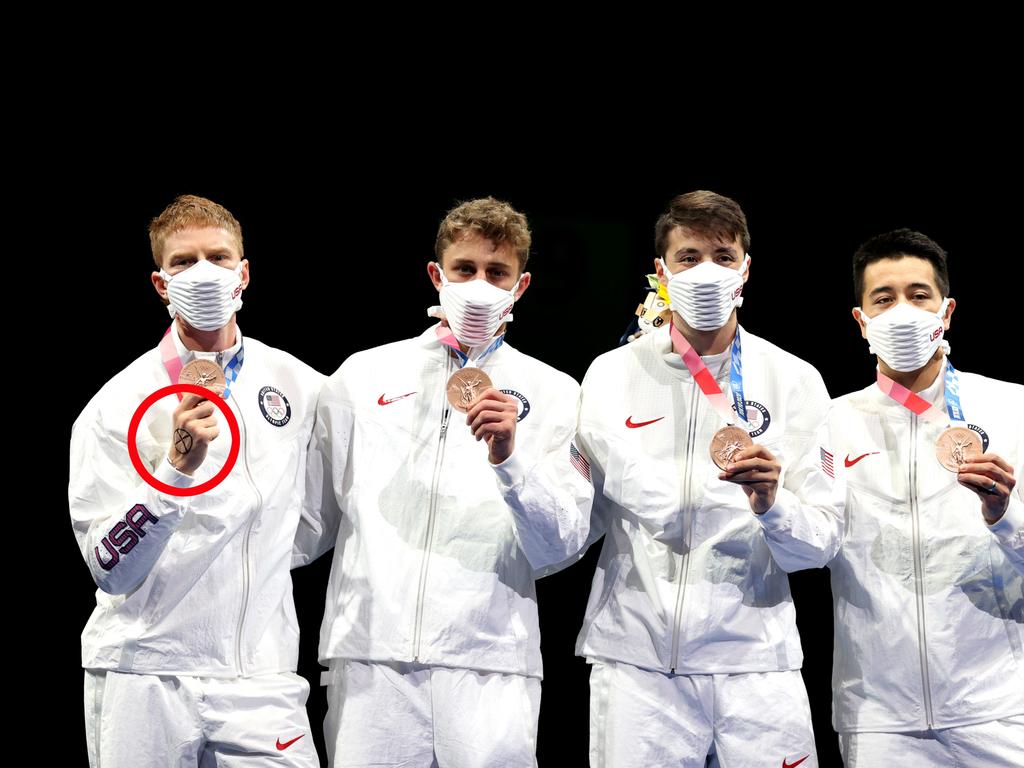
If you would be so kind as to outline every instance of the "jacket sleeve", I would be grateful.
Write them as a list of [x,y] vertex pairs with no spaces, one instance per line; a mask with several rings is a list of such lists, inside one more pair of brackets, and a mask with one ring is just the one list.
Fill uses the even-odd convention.
[[[102,591],[112,594],[127,594],[144,581],[182,520],[188,508],[188,497],[175,496],[156,491],[139,476],[131,462],[124,437],[104,428],[100,410],[90,407],[79,417],[72,429],[70,456],[69,508],[76,539],[95,582]],[[192,486],[193,478],[176,471],[162,455],[153,468],[153,477],[167,484],[183,488]]]
[[353,425],[352,407],[339,375],[340,371],[324,383],[319,394],[315,418],[307,453],[305,486],[301,511],[292,553],[292,568],[308,564],[335,546],[341,518],[341,500]]
[[995,524],[987,526],[996,539],[998,544],[1005,554],[1008,560],[1017,571],[1024,573],[1024,503],[1022,499],[1021,484],[1018,483],[1011,497],[1007,508],[1003,515]]
[[795,430],[789,442],[789,453],[797,457],[791,466],[783,468],[783,481],[779,486],[773,506],[757,518],[762,527],[766,541],[775,561],[787,572],[810,568],[821,568],[832,560],[841,547],[845,530],[845,483],[840,470],[833,465],[834,452],[827,422],[829,407],[828,395],[820,376],[815,376],[800,398],[800,412],[795,421]]
[[517,445],[511,456],[499,465],[493,465],[499,490],[512,513],[514,529],[520,546],[535,571],[544,575],[553,571],[548,567],[576,559],[588,540],[593,490],[587,458],[578,450],[572,438],[575,432],[578,386],[573,386],[557,401],[549,404],[551,417],[558,420],[551,431],[547,445],[537,446]]

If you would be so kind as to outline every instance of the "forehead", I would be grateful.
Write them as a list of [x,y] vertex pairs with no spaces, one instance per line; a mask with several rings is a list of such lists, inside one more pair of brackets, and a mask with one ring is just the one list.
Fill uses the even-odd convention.
[[518,269],[518,259],[511,244],[505,243],[497,246],[490,240],[475,232],[470,232],[448,246],[442,254],[442,261],[449,265],[457,261],[465,261],[482,262],[490,264],[499,264]]
[[932,263],[926,259],[915,256],[896,256],[879,259],[866,265],[864,272],[864,293],[868,294],[878,288],[887,287],[897,290],[910,284],[927,284],[938,290],[937,281]]
[[742,250],[739,235],[731,240],[717,238],[713,236],[704,234],[682,226],[677,226],[669,232],[667,239],[667,253],[671,254],[683,250],[712,251],[721,248],[731,248],[735,250]]
[[182,229],[171,233],[163,239],[162,254],[164,258],[178,253],[213,250],[226,250],[237,255],[239,250],[237,241],[232,233],[222,228],[212,227]]

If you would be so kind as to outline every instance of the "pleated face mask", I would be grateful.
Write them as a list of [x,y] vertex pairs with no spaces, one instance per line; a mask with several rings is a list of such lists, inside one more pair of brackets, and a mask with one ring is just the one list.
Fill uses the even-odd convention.
[[949,301],[946,297],[936,313],[903,303],[899,304],[870,319],[860,307],[856,307],[865,323],[870,352],[876,355],[895,371],[912,372],[924,367],[932,358],[939,345],[943,344],[944,318]]
[[192,327],[204,331],[212,331],[225,327],[235,312],[242,307],[241,261],[233,270],[218,266],[204,259],[184,270],[172,275],[161,269],[159,274],[166,281],[169,301],[168,311],[172,318],[179,315]]
[[707,261],[673,274],[668,270],[667,263],[662,258],[662,265],[668,280],[667,288],[672,307],[692,329],[704,331],[715,330],[724,326],[728,321],[734,308],[742,305],[743,275],[749,259],[748,255],[736,270]]
[[463,282],[450,282],[438,264],[441,280],[440,303],[448,323],[459,342],[469,347],[478,346],[489,341],[503,323],[511,320],[511,311],[522,277],[511,290],[502,289],[483,279],[476,279]]

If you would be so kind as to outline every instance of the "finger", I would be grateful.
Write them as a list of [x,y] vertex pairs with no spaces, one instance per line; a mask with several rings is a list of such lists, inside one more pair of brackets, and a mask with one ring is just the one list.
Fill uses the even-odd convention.
[[207,401],[205,397],[191,393],[185,393],[182,398],[178,406],[178,409],[185,410],[189,410],[193,408],[198,404]]
[[1003,488],[997,480],[987,475],[960,472],[957,479],[960,484],[981,495],[1003,495]]
[[775,457],[765,446],[755,443],[738,450],[733,456],[734,462],[757,457],[770,461],[775,461]]
[[204,401],[193,408],[185,411],[182,414],[186,420],[201,419],[211,416],[216,411],[216,407],[209,401]]
[[972,458],[969,464],[989,462],[995,464],[1004,472],[1012,476],[1014,473],[1013,467],[1005,459],[999,455],[994,453],[986,453]]
[[[481,410],[491,410],[500,411],[508,413],[515,410],[515,404],[509,401],[511,399],[496,399],[492,397],[487,397],[486,393],[473,402],[467,411],[467,424],[471,422]],[[488,390],[490,393],[494,390]]]
[[473,433],[477,440],[486,438],[489,443],[492,440],[504,441],[510,439],[511,435],[509,431],[496,426],[488,424],[483,426],[478,430]]
[[211,427],[206,427],[198,429],[194,434],[197,442],[209,443],[216,439],[219,435],[220,431],[218,427],[215,426]]
[[502,422],[510,425],[515,423],[509,412],[488,411],[481,411],[468,425],[475,431],[481,425],[487,423],[493,423]]
[[980,462],[975,460],[964,464],[959,467],[958,474],[967,473],[988,476],[1000,482],[1008,482],[1012,477],[1012,471],[1008,474],[1003,469],[993,462]]
[[781,466],[774,462],[760,457],[757,457],[739,461],[734,459],[726,467],[725,471],[728,475],[753,469],[764,471],[768,471],[773,470],[777,472],[781,471]]
[[742,484],[773,483],[777,485],[778,481],[778,474],[773,472],[748,471],[746,472],[732,474],[722,473],[719,478],[726,481]]

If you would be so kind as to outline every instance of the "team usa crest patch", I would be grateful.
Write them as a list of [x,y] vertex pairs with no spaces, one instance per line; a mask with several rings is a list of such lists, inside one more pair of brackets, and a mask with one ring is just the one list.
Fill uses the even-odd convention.
[[278,427],[282,427],[288,423],[291,417],[291,410],[290,403],[282,392],[271,386],[264,386],[259,393],[259,406],[262,413],[269,423]]
[[767,408],[758,402],[750,400],[745,400],[746,412],[746,419],[751,428],[748,434],[752,437],[756,437],[764,433],[770,425],[771,419],[770,414]]
[[531,408],[530,404],[526,397],[514,390],[508,389],[502,389],[501,392],[514,397],[519,400],[517,423],[522,421],[529,413]]

